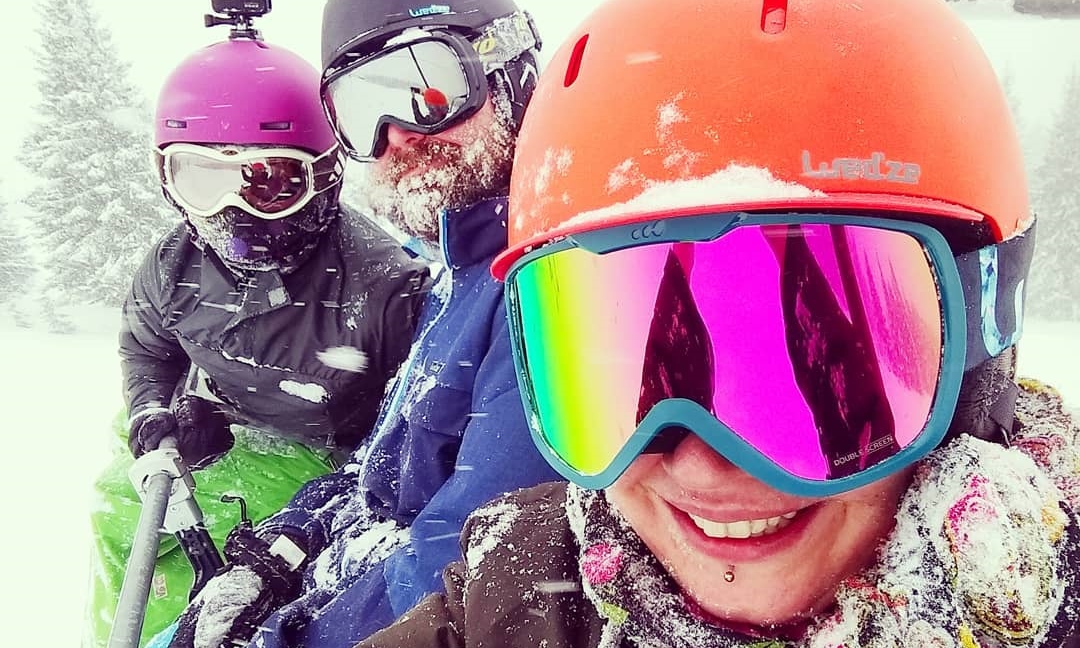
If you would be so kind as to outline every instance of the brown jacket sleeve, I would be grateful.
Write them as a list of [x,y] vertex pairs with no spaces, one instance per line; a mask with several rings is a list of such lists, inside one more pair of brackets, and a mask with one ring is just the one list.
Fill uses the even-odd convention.
[[358,648],[560,648],[584,648],[598,645],[602,624],[593,606],[583,597],[577,563],[577,546],[569,528],[563,506],[566,484],[557,482],[522,490],[498,499],[473,513],[462,531],[464,562],[455,562],[444,571],[445,594],[430,595],[388,627],[360,644]]
[[358,644],[357,648],[406,648],[410,647],[439,648],[463,648],[466,644],[458,630],[464,629],[463,589],[454,586],[452,572],[464,566],[460,563],[454,563],[447,568],[444,578],[448,594],[432,594],[422,600],[411,610],[402,615],[394,624]]

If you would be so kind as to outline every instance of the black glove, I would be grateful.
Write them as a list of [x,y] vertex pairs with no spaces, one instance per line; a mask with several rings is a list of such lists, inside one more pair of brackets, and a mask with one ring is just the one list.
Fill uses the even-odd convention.
[[[224,548],[227,564],[204,588],[180,616],[170,648],[216,648],[247,644],[262,621],[271,613],[298,596],[302,578],[299,564],[290,565],[284,558],[271,552],[271,543],[257,536],[249,522],[243,522],[230,532]],[[288,536],[296,547],[303,550],[295,540]]]
[[190,468],[205,467],[230,450],[234,443],[228,420],[223,413],[214,403],[195,396],[181,396],[175,400],[172,411],[159,410],[136,419],[129,436],[129,446],[134,456],[138,457],[157,448],[167,435],[176,438],[178,451]]
[[229,421],[217,404],[195,396],[186,395],[176,399],[172,408],[178,422],[177,439],[179,452],[189,466],[195,468],[204,467],[212,463],[226,453],[233,447],[235,439],[230,430]]
[[177,437],[177,420],[171,412],[166,410],[159,410],[136,418],[131,428],[128,440],[130,450],[136,458],[158,448],[162,440],[168,436]]

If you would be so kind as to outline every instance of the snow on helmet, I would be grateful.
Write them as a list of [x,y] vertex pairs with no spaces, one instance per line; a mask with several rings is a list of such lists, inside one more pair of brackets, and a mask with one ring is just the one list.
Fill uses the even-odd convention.
[[178,65],[167,78],[159,95],[155,118],[155,143],[160,148],[172,143],[268,145],[300,148],[316,154],[326,151],[337,143],[319,100],[319,73],[311,64],[286,48],[251,39],[237,38],[211,45],[198,50]]
[[[989,62],[970,31],[946,4],[936,0],[865,0],[856,4],[823,0],[733,0],[718,5],[708,0],[622,0],[601,5],[578,27],[554,55],[537,88],[518,141],[511,187],[508,249],[492,268],[499,278],[527,248],[573,232],[653,219],[672,208],[762,210],[799,208],[888,210],[983,222],[997,242],[1010,237],[1030,215],[1019,143],[1004,94]],[[667,196],[662,204],[645,201],[659,183],[708,177],[730,171],[729,190]],[[619,206],[638,197],[631,207]]]

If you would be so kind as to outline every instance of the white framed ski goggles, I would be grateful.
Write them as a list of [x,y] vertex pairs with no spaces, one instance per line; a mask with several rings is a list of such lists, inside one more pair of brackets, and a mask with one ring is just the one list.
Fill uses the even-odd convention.
[[155,160],[163,188],[180,207],[192,215],[208,217],[232,205],[262,219],[273,220],[288,217],[303,208],[315,195],[335,185],[343,173],[345,160],[338,145],[317,156],[296,148],[248,148],[212,147],[186,143],[174,143],[156,151]]
[[510,267],[506,280],[507,310],[523,401],[536,445],[551,465],[568,479],[593,490],[610,486],[641,453],[667,451],[687,433],[695,434],[738,467],[775,488],[802,496],[824,497],[863,486],[911,465],[939,445],[950,427],[964,371],[998,354],[1019,338],[1022,286],[1035,238],[1030,233],[956,257],[937,229],[917,222],[873,217],[806,213],[758,214],[740,212],[684,216],[570,235],[527,254]]
[[523,11],[497,20],[477,38],[470,41],[458,33],[441,29],[414,28],[390,40],[379,50],[366,55],[345,55],[341,64],[325,70],[321,91],[324,107],[338,137],[353,158],[362,161],[373,161],[385,150],[387,126],[392,124],[409,131],[427,135],[439,133],[473,115],[487,100],[487,75],[540,43],[529,15]]

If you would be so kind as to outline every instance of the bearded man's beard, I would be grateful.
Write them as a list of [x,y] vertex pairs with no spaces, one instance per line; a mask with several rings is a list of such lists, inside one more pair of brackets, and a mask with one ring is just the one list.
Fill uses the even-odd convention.
[[442,210],[465,207],[479,201],[504,194],[508,186],[514,150],[514,137],[508,120],[497,110],[497,116],[491,127],[471,142],[461,145],[440,141],[432,137],[425,138],[408,150],[388,150],[384,159],[370,171],[368,201],[375,214],[384,217],[408,234],[433,243],[438,243],[439,219]]

